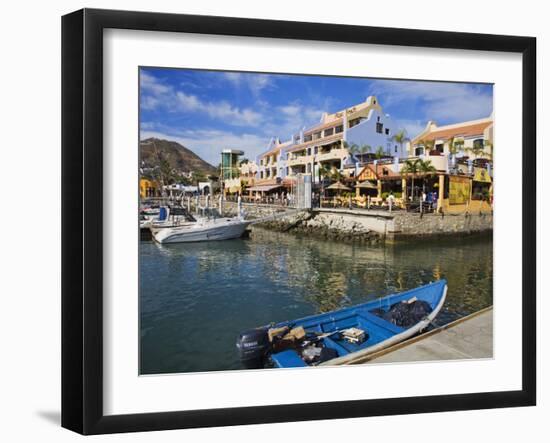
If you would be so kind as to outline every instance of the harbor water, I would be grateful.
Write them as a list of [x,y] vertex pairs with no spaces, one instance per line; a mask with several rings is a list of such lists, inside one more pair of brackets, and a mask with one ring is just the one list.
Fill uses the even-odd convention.
[[177,244],[162,246],[150,241],[140,242],[140,374],[157,374],[241,369],[235,346],[237,335],[245,329],[342,308],[415,287],[442,278],[448,281],[447,302],[436,319],[436,327],[445,324],[493,304],[492,278],[493,246],[491,235],[418,240],[375,246],[357,245],[316,239],[254,228],[250,238],[225,241]]

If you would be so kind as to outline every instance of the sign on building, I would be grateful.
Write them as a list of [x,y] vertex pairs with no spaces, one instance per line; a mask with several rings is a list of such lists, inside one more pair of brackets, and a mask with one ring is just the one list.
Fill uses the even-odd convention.
[[449,204],[452,205],[466,204],[470,197],[470,181],[469,177],[454,176],[450,175],[449,178]]

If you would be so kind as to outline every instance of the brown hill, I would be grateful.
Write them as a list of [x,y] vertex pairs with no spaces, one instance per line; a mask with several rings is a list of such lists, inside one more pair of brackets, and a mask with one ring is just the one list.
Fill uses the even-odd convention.
[[144,140],[140,141],[140,158],[141,166],[145,168],[153,168],[158,167],[161,159],[167,161],[172,170],[182,173],[187,173],[191,171],[206,174],[216,174],[216,168],[204,160],[187,148],[176,142],[154,138],[149,138]]

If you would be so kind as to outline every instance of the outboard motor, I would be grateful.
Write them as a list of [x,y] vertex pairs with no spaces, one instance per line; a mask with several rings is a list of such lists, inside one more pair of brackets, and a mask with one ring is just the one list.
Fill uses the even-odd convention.
[[241,332],[238,338],[236,345],[239,352],[240,361],[245,368],[250,369],[260,369],[264,367],[265,360],[271,348],[268,333],[268,328],[256,328]]

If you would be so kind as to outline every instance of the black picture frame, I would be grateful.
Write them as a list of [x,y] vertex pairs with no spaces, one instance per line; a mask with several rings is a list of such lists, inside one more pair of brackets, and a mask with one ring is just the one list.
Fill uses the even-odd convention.
[[[526,406],[536,403],[536,38],[432,31],[221,17],[84,9],[63,16],[62,21],[62,426],[82,434],[94,434],[341,418]],[[508,52],[521,54],[523,70],[522,124],[523,132],[522,158],[523,162],[522,233],[522,390],[513,391],[366,400],[166,412],[106,416],[103,412],[102,274],[103,258],[102,240],[103,114],[103,31],[107,28],[306,40]]]

